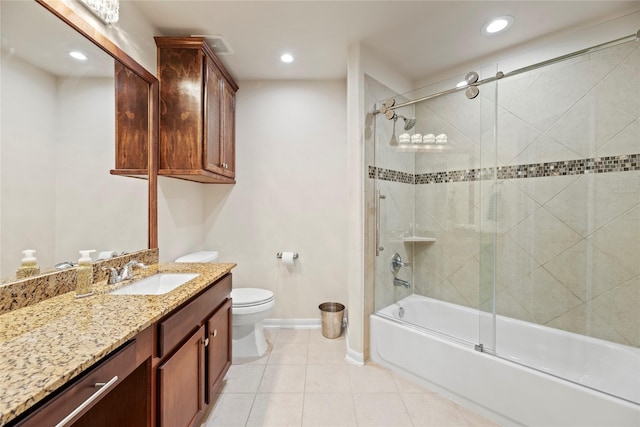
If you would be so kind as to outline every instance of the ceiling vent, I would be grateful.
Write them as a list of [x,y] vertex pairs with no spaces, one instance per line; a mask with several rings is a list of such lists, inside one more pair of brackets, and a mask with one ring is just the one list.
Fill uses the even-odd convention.
[[224,55],[233,54],[233,50],[230,46],[228,42],[226,41],[222,35],[192,35],[192,37],[202,37],[206,39],[208,44],[212,49],[215,54],[220,55]]

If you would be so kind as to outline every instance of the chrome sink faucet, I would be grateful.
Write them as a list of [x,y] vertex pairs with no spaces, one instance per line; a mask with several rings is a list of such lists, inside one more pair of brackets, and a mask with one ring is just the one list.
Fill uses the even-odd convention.
[[110,284],[115,284],[125,280],[129,280],[134,278],[134,268],[146,268],[146,265],[136,260],[132,260],[125,264],[120,271],[114,267],[103,267],[102,270],[110,272],[108,282]]

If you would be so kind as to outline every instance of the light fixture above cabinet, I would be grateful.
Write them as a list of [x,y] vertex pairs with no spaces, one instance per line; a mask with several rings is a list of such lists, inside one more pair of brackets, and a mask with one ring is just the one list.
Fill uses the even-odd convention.
[[103,22],[108,25],[118,22],[119,18],[119,0],[80,0],[81,3]]

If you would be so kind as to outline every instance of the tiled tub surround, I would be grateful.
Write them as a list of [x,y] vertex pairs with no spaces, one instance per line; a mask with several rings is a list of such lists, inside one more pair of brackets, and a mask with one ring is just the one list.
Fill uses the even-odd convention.
[[[451,150],[439,153],[417,149],[410,153],[397,151],[395,156],[413,159],[409,167],[395,168],[388,162],[375,160],[378,166],[389,169],[380,174],[379,186],[386,198],[382,203],[398,214],[404,208],[414,210],[401,220],[389,226],[398,233],[405,232],[438,238],[434,244],[399,244],[415,264],[405,272],[415,283],[416,293],[471,307],[491,308],[491,292],[484,292],[486,284],[493,281],[489,267],[480,268],[481,246],[496,231],[496,309],[498,314],[633,346],[640,346],[640,195],[640,171],[638,165],[640,149],[640,52],[636,43],[628,43],[498,82],[497,139],[494,139],[490,110],[496,110],[494,89],[481,87],[481,96],[471,102],[462,96],[448,96],[417,105],[418,129],[421,123],[448,134]],[[377,308],[393,302],[393,295],[403,297],[403,290],[393,289],[386,275],[375,297],[386,294],[387,301],[376,302]],[[375,177],[376,169],[369,168],[370,177]],[[407,189],[392,195],[398,186]],[[413,176],[415,185],[404,184]]]
[[128,281],[110,286],[103,281],[95,286],[95,295],[85,298],[75,298],[73,291],[50,298],[35,304],[0,315],[0,425],[3,425],[35,404],[168,313],[202,290],[211,283],[231,271],[235,264],[207,263],[203,264],[155,264],[136,272],[136,279],[160,272],[197,272],[199,276],[170,292],[162,295],[108,295],[111,290],[128,285]]
[[[401,278],[415,282],[415,291],[420,294],[471,307],[490,308],[490,291],[481,296],[479,287],[481,226],[486,234],[497,228],[496,265],[496,309],[499,314],[633,346],[640,346],[640,313],[633,307],[640,303],[640,275],[638,257],[640,245],[640,171],[637,167],[632,171],[505,180],[498,183],[492,220],[491,196],[487,195],[480,201],[479,181],[439,183],[415,186],[417,234],[437,238],[436,244],[413,243],[414,268]],[[413,196],[411,186],[388,181],[383,203],[401,204],[402,199]],[[377,301],[393,301],[394,297],[404,297],[404,290],[379,287],[375,290]],[[392,230],[400,230],[411,222],[411,218],[396,217],[382,222]],[[589,199],[602,200],[589,211],[586,205]]]
[[[33,277],[21,280],[14,278],[6,278],[0,285],[0,314],[28,306],[65,293],[75,291],[76,277],[76,269],[72,268],[60,271],[56,270],[45,271],[41,274]],[[97,283],[106,280],[109,273],[101,269],[106,266],[120,268],[133,259],[148,265],[158,264],[158,248],[139,251],[109,259],[93,262],[93,282]]]

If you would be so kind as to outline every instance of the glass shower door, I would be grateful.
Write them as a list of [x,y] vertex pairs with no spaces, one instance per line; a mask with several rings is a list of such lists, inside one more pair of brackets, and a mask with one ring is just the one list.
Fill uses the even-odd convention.
[[[400,307],[408,307],[410,302],[421,301],[410,306],[420,308],[416,314],[407,309],[402,320],[474,346],[486,341],[493,349],[493,257],[495,218],[487,218],[496,213],[487,206],[493,200],[488,194],[494,187],[494,174],[485,170],[495,164],[495,150],[483,148],[483,144],[495,142],[495,88],[481,87],[478,97],[470,99],[461,91],[420,102],[395,110],[398,120],[387,119],[382,113],[376,116],[375,187],[379,190],[380,244],[384,249],[375,258],[375,285],[376,311],[391,306],[390,315],[403,312]],[[391,258],[396,254],[408,265],[393,270]],[[404,94],[404,99],[414,99],[423,95],[416,93]],[[407,123],[415,125],[409,129],[404,129]],[[420,91],[429,94],[429,87]]]
[[[504,171],[498,193],[497,250],[497,313],[512,320],[498,329],[496,353],[500,356],[640,404],[640,328],[640,213],[640,169],[637,162],[640,149],[640,45],[634,40],[501,80],[498,84],[498,103],[503,112],[498,120],[497,154]],[[524,326],[532,324],[538,326],[527,339],[520,340],[511,333],[511,325]]]

